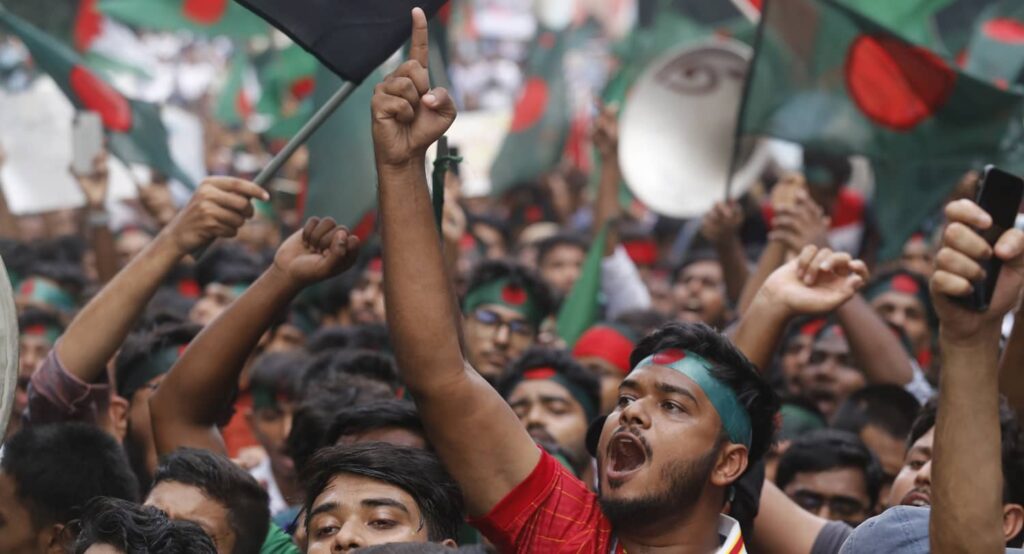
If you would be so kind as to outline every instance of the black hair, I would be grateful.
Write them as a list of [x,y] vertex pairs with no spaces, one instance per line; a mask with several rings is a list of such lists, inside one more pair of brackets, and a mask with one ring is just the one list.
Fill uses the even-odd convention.
[[226,242],[217,244],[198,260],[195,266],[195,278],[200,287],[204,288],[211,283],[218,283],[227,285],[240,284],[249,284],[255,281],[264,270],[265,265],[262,259],[249,251],[239,244]]
[[90,500],[83,511],[83,517],[74,523],[78,533],[70,550],[71,554],[83,554],[93,545],[109,545],[122,552],[131,554],[140,553],[183,554],[216,554],[216,548],[211,538],[195,523],[170,519],[165,513],[155,507],[138,505],[127,501],[104,497],[97,497]]
[[300,394],[304,399],[314,393],[321,394],[354,386],[389,392],[392,398],[398,392],[400,385],[397,368],[392,355],[366,350],[328,350],[316,356],[306,369],[301,378]]
[[[600,409],[600,381],[592,372],[578,362],[567,352],[563,350],[541,347],[531,347],[510,364],[509,370],[498,383],[496,387],[497,391],[507,400],[517,385],[522,382],[524,373],[530,370],[540,368],[551,368],[585,393],[593,408]],[[586,418],[600,414],[585,414]]]
[[247,554],[258,552],[269,530],[270,518],[268,494],[253,477],[225,457],[205,450],[189,448],[182,448],[162,458],[154,478],[154,487],[165,480],[199,488],[208,497],[227,508],[229,525],[237,537],[233,554]]
[[65,326],[59,317],[51,311],[43,310],[29,305],[18,314],[18,328],[23,332],[27,329],[32,327],[39,326],[54,327],[63,332]]
[[689,266],[699,262],[705,262],[710,261],[720,265],[721,263],[718,255],[712,248],[694,248],[689,251],[681,262],[672,268],[670,283],[675,284],[678,280],[681,273]]
[[380,429],[393,428],[399,428],[421,436],[426,443],[426,434],[421,420],[414,404],[405,400],[394,399],[371,402],[342,409],[335,413],[333,421],[325,436],[324,446],[336,444],[342,437],[362,434]]
[[165,285],[159,288],[145,308],[141,321],[151,326],[156,326],[166,323],[188,321],[189,313],[196,301],[183,295],[174,288]]
[[547,284],[542,281],[533,271],[515,262],[500,260],[484,260],[474,268],[468,282],[466,295],[479,287],[493,282],[497,280],[507,278],[512,285],[525,289],[538,307],[544,317],[548,316],[554,312],[556,304],[553,294]]
[[324,282],[321,288],[320,299],[321,303],[320,307],[325,314],[334,314],[350,305],[350,296],[357,283],[361,272],[351,271],[347,271]]
[[424,519],[430,541],[440,541],[457,538],[459,529],[463,521],[463,499],[459,487],[449,475],[435,455],[424,450],[377,442],[356,445],[327,447],[319,451],[310,462],[302,476],[307,492],[304,506],[308,525],[310,512],[316,499],[327,487],[336,475],[349,474],[377,480],[402,489],[415,500]]
[[258,357],[253,363],[250,374],[250,388],[272,391],[276,395],[283,395],[289,399],[297,399],[299,392],[299,382],[304,371],[310,360],[310,356],[302,350],[289,352],[274,352],[266,353]]
[[286,442],[288,454],[294,462],[297,470],[301,473],[317,450],[328,444],[325,438],[334,421],[335,415],[348,407],[357,403],[359,390],[351,387],[343,391],[339,391],[331,395],[316,395],[302,402],[294,412],[292,426]]
[[821,150],[809,149],[805,149],[803,153],[803,167],[805,172],[808,167],[818,167],[823,169],[829,173],[831,183],[816,183],[814,184],[828,185],[834,189],[838,189],[846,185],[849,181],[852,175],[852,166],[847,156],[835,154]]
[[832,427],[859,435],[866,426],[873,425],[884,431],[892,437],[901,440],[910,433],[911,427],[921,406],[915,397],[899,385],[870,385],[850,395],[837,411],[833,419]]
[[618,317],[616,317],[613,323],[618,324],[617,328],[626,327],[632,335],[627,337],[636,342],[639,338],[652,333],[671,321],[671,318],[656,310],[650,309],[645,310],[632,310],[621,313]]
[[153,354],[170,347],[186,345],[195,339],[202,327],[190,322],[174,323],[172,322],[132,333],[127,337],[115,359],[114,366],[117,393],[126,399],[131,401],[131,396],[134,391],[126,390],[125,386],[131,373],[138,368],[138,364]]
[[870,508],[876,505],[884,479],[884,472],[878,460],[856,434],[834,429],[820,429],[808,433],[794,440],[778,462],[775,482],[780,489],[784,489],[800,473],[817,473],[836,469],[853,468],[863,471],[867,495],[870,501]]
[[139,488],[124,451],[115,439],[95,426],[81,423],[66,423],[62,424],[25,427],[5,443],[0,469],[14,481],[18,498],[27,506],[34,526],[38,529],[51,524],[66,523],[82,515],[82,510],[89,499],[98,496],[107,496],[134,502],[138,500]]
[[689,324],[671,323],[641,340],[630,356],[630,365],[634,367],[653,353],[672,348],[688,350],[706,359],[712,365],[709,374],[732,389],[740,403],[748,411],[752,432],[751,443],[748,454],[748,469],[756,464],[771,446],[775,429],[774,416],[778,411],[780,403],[779,397],[759,374],[758,370],[739,349],[734,346],[725,336],[703,323]]
[[351,347],[351,332],[349,327],[333,325],[320,328],[311,335],[306,343],[305,348],[310,354],[317,355],[330,350],[343,349]]
[[579,235],[566,233],[560,233],[541,240],[537,244],[536,263],[539,268],[543,264],[543,260],[555,249],[559,247],[565,246],[579,249],[585,253],[588,251],[589,245],[587,241]]
[[27,244],[17,241],[0,237],[0,258],[2,258],[7,269],[11,273],[20,277],[25,277],[30,270],[35,258],[34,252]]
[[36,260],[31,266],[27,274],[21,277],[38,277],[51,280],[60,288],[77,300],[79,299],[88,282],[86,275],[79,264],[66,260],[52,261]]
[[313,354],[320,354],[328,350],[343,349],[359,349],[383,352],[391,352],[390,337],[386,325],[374,323],[346,326],[329,326],[318,329],[309,339],[306,345],[306,350]]

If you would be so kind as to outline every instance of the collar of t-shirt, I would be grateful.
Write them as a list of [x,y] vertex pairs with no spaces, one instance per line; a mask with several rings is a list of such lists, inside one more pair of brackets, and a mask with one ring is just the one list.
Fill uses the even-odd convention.
[[[738,522],[734,519],[728,516],[720,514],[718,521],[718,533],[721,541],[721,545],[713,554],[746,554],[744,543],[741,532],[741,528]],[[620,546],[617,538],[611,543],[610,554],[628,554],[624,547]]]

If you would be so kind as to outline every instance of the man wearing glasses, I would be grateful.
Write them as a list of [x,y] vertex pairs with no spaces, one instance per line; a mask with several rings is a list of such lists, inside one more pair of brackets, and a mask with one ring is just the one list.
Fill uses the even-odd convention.
[[496,384],[506,372],[509,363],[535,344],[541,324],[554,310],[554,303],[550,291],[538,278],[522,266],[504,261],[484,261],[474,270],[462,302],[464,345],[468,362],[492,385]]

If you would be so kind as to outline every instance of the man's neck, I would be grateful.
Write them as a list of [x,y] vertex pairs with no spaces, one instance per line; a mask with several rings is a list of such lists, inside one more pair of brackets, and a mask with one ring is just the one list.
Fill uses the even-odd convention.
[[657,521],[643,528],[615,529],[619,541],[628,554],[654,554],[663,553],[686,554],[707,554],[717,551],[720,546],[720,538],[718,533],[720,510],[714,506],[721,504],[709,501],[706,493],[694,508],[681,517]]

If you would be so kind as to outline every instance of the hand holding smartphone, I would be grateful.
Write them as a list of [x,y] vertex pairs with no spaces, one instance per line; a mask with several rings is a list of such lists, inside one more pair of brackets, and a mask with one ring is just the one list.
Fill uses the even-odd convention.
[[[990,215],[993,223],[988,229],[979,232],[989,245],[994,246],[1003,233],[1014,227],[1019,207],[1024,195],[1024,180],[989,164],[984,171],[975,202]],[[974,287],[971,293],[962,297],[954,297],[953,300],[971,310],[981,312],[988,309],[997,284],[1003,261],[994,255],[981,264],[985,272],[985,279],[972,283]]]
[[76,114],[73,125],[72,136],[72,162],[71,167],[74,174],[80,176],[87,176],[93,174],[93,162],[103,149],[103,130],[102,121],[98,113],[87,111],[81,111]]

